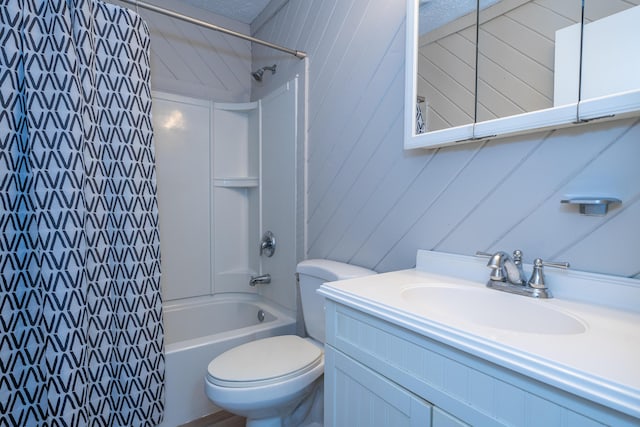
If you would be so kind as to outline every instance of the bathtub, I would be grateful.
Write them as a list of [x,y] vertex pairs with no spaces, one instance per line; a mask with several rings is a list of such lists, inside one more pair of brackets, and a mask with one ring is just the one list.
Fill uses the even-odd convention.
[[216,356],[233,347],[256,339],[285,334],[294,334],[296,329],[294,317],[257,296],[252,294],[225,294],[166,303],[163,309],[165,332],[166,380],[165,398],[165,416],[161,427],[175,427],[219,410],[204,394],[204,379],[209,362]]

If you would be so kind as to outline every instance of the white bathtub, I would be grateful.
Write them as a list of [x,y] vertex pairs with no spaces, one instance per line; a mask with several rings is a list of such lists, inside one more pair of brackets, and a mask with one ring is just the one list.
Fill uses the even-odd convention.
[[[225,351],[240,344],[264,337],[296,333],[295,319],[257,296],[246,294],[225,294],[176,302],[165,303],[164,310],[166,368],[165,417],[161,427],[175,427],[219,410],[204,394],[204,379],[209,362],[215,357]],[[264,312],[264,321],[259,321],[259,311]]]

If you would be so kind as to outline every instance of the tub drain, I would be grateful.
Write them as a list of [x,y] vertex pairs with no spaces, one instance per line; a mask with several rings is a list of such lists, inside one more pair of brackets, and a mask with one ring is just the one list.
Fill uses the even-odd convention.
[[259,322],[263,322],[265,318],[265,312],[263,310],[259,310],[257,314],[257,318]]

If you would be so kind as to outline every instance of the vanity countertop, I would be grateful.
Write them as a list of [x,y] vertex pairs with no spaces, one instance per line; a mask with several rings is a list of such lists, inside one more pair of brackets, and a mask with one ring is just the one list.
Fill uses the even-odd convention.
[[[549,299],[538,299],[505,293],[486,288],[481,277],[488,276],[484,261],[451,254],[452,264],[441,264],[448,255],[420,250],[416,268],[324,284],[319,291],[327,298],[370,314],[483,359],[634,417],[640,418],[640,280],[578,272],[548,272],[549,286],[557,297]],[[510,316],[518,315],[519,307],[539,309],[544,313],[561,313],[570,317],[579,326],[577,330],[566,333],[553,330],[541,332],[535,328],[524,331],[510,325]],[[471,296],[462,314],[423,305],[407,290],[431,287],[454,289]],[[482,314],[485,309],[494,313],[483,313],[493,319],[504,313],[504,325],[477,322],[473,311]],[[485,307],[486,298],[491,298],[491,307]],[[478,304],[468,303],[478,296]],[[571,294],[577,292],[580,297],[570,298]]]

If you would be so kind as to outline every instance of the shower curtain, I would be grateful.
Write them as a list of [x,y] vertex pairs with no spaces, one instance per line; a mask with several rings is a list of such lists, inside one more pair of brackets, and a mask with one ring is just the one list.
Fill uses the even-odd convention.
[[160,259],[149,78],[149,33],[139,16],[123,8],[94,0],[0,0],[0,422],[0,426],[153,426],[162,420],[164,389],[163,328],[159,285]]
[[426,132],[426,125],[420,104],[419,100],[416,104],[416,134],[421,134]]

